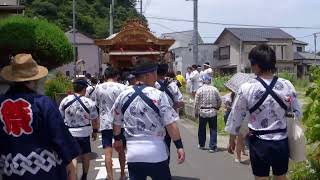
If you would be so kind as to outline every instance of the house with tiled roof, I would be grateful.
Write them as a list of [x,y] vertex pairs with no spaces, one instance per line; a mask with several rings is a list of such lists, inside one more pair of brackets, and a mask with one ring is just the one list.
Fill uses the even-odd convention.
[[311,66],[316,65],[320,65],[320,55],[308,52],[306,52],[305,47],[309,44],[307,43],[302,41],[296,40],[293,41],[294,51],[294,59],[297,66],[297,76],[299,77],[303,77],[307,76]]
[[[88,73],[96,77],[102,74],[104,66],[101,61],[102,61],[101,52],[98,46],[95,45],[94,40],[87,36],[77,30],[76,31],[75,33],[76,39],[75,43],[76,47],[77,61],[76,65],[77,75],[84,75]],[[74,62],[70,63],[56,69],[57,71],[61,72],[67,76],[73,76],[74,72]],[[65,34],[71,44],[74,44],[73,39],[73,30],[72,30],[65,32]]]
[[265,43],[269,45],[274,49],[276,53],[277,63],[277,68],[278,72],[282,72],[297,73],[297,63],[294,58],[294,55],[297,49],[304,51],[305,43],[297,40],[291,35],[281,29],[273,28],[225,28],[221,34],[214,43],[214,45],[218,46],[217,51],[213,54],[215,54],[215,58],[214,67],[222,72],[228,73],[243,72],[250,72],[250,64],[248,59],[248,55],[251,50],[258,44]]

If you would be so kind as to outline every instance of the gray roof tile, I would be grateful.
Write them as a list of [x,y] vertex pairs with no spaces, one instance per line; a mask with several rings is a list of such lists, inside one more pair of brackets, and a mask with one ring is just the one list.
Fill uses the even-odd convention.
[[308,43],[298,40],[294,40],[293,43],[296,44],[308,45]]
[[239,39],[243,41],[256,41],[261,42],[259,41],[266,42],[270,39],[294,39],[294,37],[280,29],[272,28],[226,28],[226,30],[227,30],[233,34]]
[[[294,59],[297,60],[313,60],[315,59],[315,55],[311,53],[307,52],[295,52],[294,55]],[[320,60],[320,56],[316,56],[316,59],[319,60]]]
[[[170,49],[173,49],[181,47],[187,47],[191,44],[193,43],[193,30],[189,30],[191,31],[185,31],[169,33],[162,34],[161,38],[171,38],[177,41],[172,45]],[[203,43],[203,41],[199,34],[199,44]]]
[[[76,43],[79,44],[94,44],[94,40],[88,37],[81,33],[76,30]],[[73,41],[73,32],[74,31],[70,30],[66,32],[65,33],[66,36],[72,44]]]

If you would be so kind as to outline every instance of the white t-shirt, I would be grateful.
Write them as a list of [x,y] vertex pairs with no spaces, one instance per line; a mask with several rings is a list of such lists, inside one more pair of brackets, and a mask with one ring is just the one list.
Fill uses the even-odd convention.
[[203,78],[205,74],[205,72],[204,71],[200,71],[199,74],[199,88],[203,86]]
[[153,103],[159,108],[159,115],[138,96],[132,102],[124,113],[122,111],[123,106],[134,92],[133,88],[128,89],[119,95],[112,109],[112,114],[114,117],[114,125],[124,125],[126,140],[127,138],[127,162],[140,162],[155,163],[165,161],[168,157],[167,149],[164,141],[165,133],[166,135],[165,126],[166,126],[178,120],[179,116],[170,104],[166,94],[153,87],[147,87],[141,91],[154,102]]
[[212,68],[207,68],[209,69],[204,70],[204,74],[208,74],[211,78],[213,76],[213,72]]
[[196,92],[200,87],[200,75],[198,71],[196,70],[195,70],[190,74],[190,78],[192,85],[192,92]]
[[92,132],[92,128],[90,124],[92,120],[94,120],[98,118],[98,114],[97,109],[94,102],[90,99],[86,97],[82,96],[80,98],[83,103],[90,112],[89,111],[89,115],[78,101],[76,101],[64,110],[64,106],[66,105],[76,97],[74,95],[70,95],[65,98],[64,98],[60,104],[59,109],[59,110],[61,114],[67,127],[80,127],[78,128],[69,128],[69,130],[73,137],[86,137],[90,136]]

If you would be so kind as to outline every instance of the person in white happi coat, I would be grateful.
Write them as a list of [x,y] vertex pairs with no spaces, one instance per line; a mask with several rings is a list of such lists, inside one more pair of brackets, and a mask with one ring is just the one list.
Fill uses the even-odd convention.
[[[79,145],[81,150],[80,159],[81,157],[83,168],[83,172],[81,180],[86,180],[90,165],[90,158],[89,153],[91,153],[90,138],[91,134],[94,141],[96,140],[98,130],[97,124],[98,112],[94,102],[90,99],[84,96],[88,85],[85,79],[77,79],[73,82],[74,94],[69,95],[62,100],[59,107],[60,112],[64,120],[65,125],[68,127],[71,134],[75,139]],[[77,163],[77,159],[74,159],[73,162],[76,168]]]
[[[113,180],[113,173],[112,154],[113,150],[112,145],[113,134],[112,130],[113,126],[112,124],[113,120],[113,116],[111,112],[111,109],[116,99],[123,91],[127,89],[127,86],[124,85],[117,82],[119,75],[119,71],[115,70],[113,67],[109,66],[105,70],[104,74],[105,82],[100,84],[96,88],[96,105],[99,109],[100,129],[102,136],[102,143],[104,151],[105,157],[105,163],[109,180]],[[125,180],[125,152],[123,147],[119,153],[119,159],[121,171],[121,180]],[[125,141],[124,137],[122,140]]]
[[114,136],[115,141],[114,145],[116,149],[121,149],[122,145],[121,138],[121,126],[124,125],[126,140],[127,138],[127,157],[129,174],[130,180],[146,180],[147,176],[148,176],[155,180],[171,180],[171,175],[168,162],[167,162],[168,154],[166,150],[167,148],[164,139],[166,132],[165,127],[177,148],[178,160],[179,164],[183,163],[185,158],[185,154],[179,131],[176,122],[179,118],[178,114],[170,104],[167,95],[159,90],[153,87],[157,78],[157,65],[150,59],[139,59],[136,66],[135,73],[137,80],[137,84],[120,94],[115,103],[112,110],[114,118],[113,126],[115,137]]
[[273,174],[276,180],[285,180],[288,169],[289,157],[289,153],[287,129],[287,117],[288,111],[292,111],[298,118],[301,116],[301,109],[295,89],[291,82],[287,80],[274,75],[276,67],[276,56],[274,50],[267,45],[263,44],[252,49],[249,54],[249,58],[253,72],[257,75],[257,78],[241,86],[233,105],[225,130],[231,134],[230,145],[234,150],[235,144],[234,138],[240,134],[240,128],[243,120],[249,115],[249,119],[248,126],[250,131],[249,142],[250,158],[253,174],[257,180],[265,180],[269,179],[270,167],[272,167]]
[[96,87],[99,83],[97,78],[91,78],[91,85],[88,84],[88,88],[87,86],[86,91],[85,97],[89,98],[93,101],[95,101],[95,93]]
[[187,94],[188,92],[191,96],[192,94],[192,83],[190,77],[190,76],[192,72],[192,68],[190,67],[188,67],[187,70],[187,72],[185,76],[186,80],[186,86]]
[[[182,93],[180,92],[179,87],[178,87],[176,82],[169,78],[167,76],[169,68],[168,64],[159,64],[158,67],[157,73],[158,79],[155,83],[155,88],[156,88],[165,93],[168,97],[170,105],[175,109],[178,114],[179,107],[180,108],[182,108],[184,104],[183,99]],[[168,163],[169,161],[170,163],[170,153],[171,139],[167,131],[166,133],[165,140],[169,153]]]
[[192,94],[194,98],[196,93],[196,92],[200,87],[200,75],[197,69],[199,67],[196,65],[192,65],[192,73],[190,74],[190,78],[192,85]]

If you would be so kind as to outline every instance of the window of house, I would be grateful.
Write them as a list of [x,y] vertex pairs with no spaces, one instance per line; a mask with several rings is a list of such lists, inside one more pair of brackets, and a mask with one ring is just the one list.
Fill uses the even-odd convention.
[[303,48],[301,47],[297,47],[297,52],[302,52]]
[[230,46],[226,46],[224,47],[220,47],[219,50],[219,59],[222,60],[226,59],[230,59]]
[[66,71],[66,76],[69,77],[70,75],[70,71]]
[[218,59],[219,57],[219,49],[215,50],[213,52],[213,57],[214,59]]
[[276,60],[285,60],[287,57],[287,46],[285,45],[279,45],[275,46],[277,45],[272,45],[271,47],[274,51],[276,56]]

